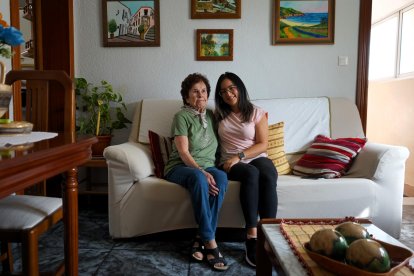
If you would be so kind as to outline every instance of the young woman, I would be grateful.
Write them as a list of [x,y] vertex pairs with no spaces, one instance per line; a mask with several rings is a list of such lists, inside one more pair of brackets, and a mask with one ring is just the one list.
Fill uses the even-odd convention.
[[214,117],[212,111],[206,109],[208,98],[210,94],[210,85],[208,79],[201,74],[196,73],[188,75],[181,85],[181,94],[184,104],[180,111],[175,114],[171,129],[174,142],[172,151],[164,173],[166,180],[179,184],[188,190],[191,196],[194,214],[199,227],[198,234],[192,246],[192,258],[200,262],[205,258],[214,270],[228,270],[226,261],[219,251],[215,238],[216,229],[219,211],[222,205],[228,182],[226,173],[215,167],[216,155],[218,143],[214,126]]
[[215,92],[215,103],[221,154],[220,165],[228,174],[229,180],[241,181],[240,194],[240,200],[246,224],[247,235],[246,244],[246,254],[245,258],[248,264],[254,267],[256,266],[256,249],[258,216],[262,218],[275,218],[278,204],[276,190],[277,172],[271,160],[267,158],[268,136],[268,127],[267,112],[251,103],[245,86],[241,79],[234,73],[226,72],[219,77]]

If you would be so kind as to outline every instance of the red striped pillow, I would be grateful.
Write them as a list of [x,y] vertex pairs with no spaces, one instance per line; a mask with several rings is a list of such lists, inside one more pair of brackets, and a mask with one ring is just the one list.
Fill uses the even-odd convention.
[[172,150],[172,139],[168,137],[164,137],[150,130],[149,129],[148,134],[149,140],[152,157],[154,164],[154,171],[156,176],[163,179],[164,173],[164,167],[168,160]]
[[354,159],[366,143],[366,139],[360,138],[343,138],[333,139],[319,134],[306,152],[297,162],[293,169],[293,174],[313,178],[337,178],[342,176],[350,167]]

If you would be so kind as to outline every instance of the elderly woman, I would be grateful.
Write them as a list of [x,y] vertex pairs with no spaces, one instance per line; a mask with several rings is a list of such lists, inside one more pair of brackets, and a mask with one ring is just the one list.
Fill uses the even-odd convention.
[[191,197],[195,219],[199,226],[197,235],[192,246],[192,258],[197,261],[201,261],[205,258],[212,268],[216,270],[228,270],[227,262],[221,254],[215,240],[215,234],[218,218],[218,214],[222,204],[227,187],[227,177],[225,172],[216,168],[215,165],[218,142],[215,131],[212,111],[206,109],[208,98],[210,94],[210,84],[206,77],[197,72],[186,77],[181,85],[181,94],[184,105],[179,112],[175,113],[171,129],[174,140],[172,152],[166,165],[164,174],[166,180],[179,184],[188,190]]

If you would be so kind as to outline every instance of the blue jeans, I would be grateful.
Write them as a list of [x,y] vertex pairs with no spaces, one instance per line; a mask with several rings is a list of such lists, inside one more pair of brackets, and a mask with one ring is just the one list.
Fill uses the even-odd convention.
[[185,166],[177,166],[172,168],[165,177],[166,180],[179,184],[188,190],[191,197],[195,219],[199,226],[199,233],[202,240],[206,242],[215,239],[215,234],[218,218],[218,214],[222,204],[227,187],[228,180],[225,172],[214,167],[208,168],[204,170],[212,175],[215,180],[216,184],[219,189],[219,193],[216,197],[209,194],[209,188],[207,180],[203,172],[198,169]]

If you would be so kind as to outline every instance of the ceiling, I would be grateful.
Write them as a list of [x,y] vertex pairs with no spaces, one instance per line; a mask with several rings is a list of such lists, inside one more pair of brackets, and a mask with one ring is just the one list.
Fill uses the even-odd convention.
[[407,6],[411,4],[414,4],[414,0],[391,0],[393,1],[387,0],[372,0],[372,23],[374,23],[378,21]]

